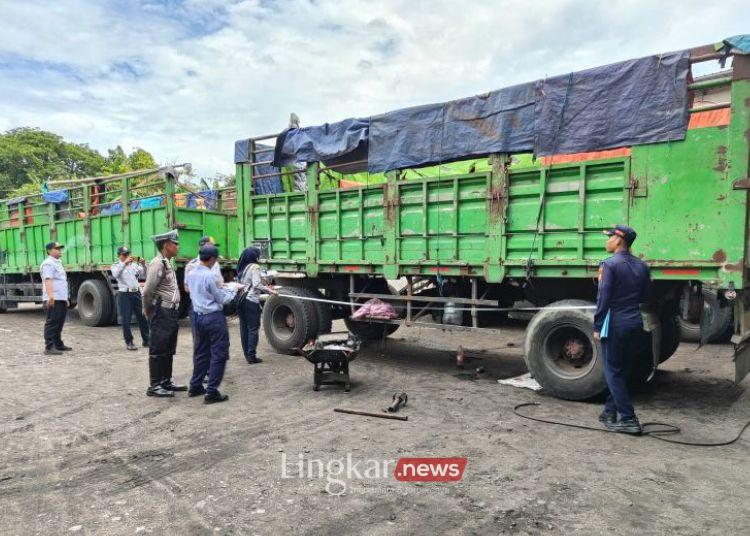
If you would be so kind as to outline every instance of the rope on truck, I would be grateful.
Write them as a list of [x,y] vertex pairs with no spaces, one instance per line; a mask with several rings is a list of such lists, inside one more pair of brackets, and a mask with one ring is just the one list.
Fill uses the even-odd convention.
[[[517,308],[513,307],[477,307],[472,310],[479,311],[508,312],[515,312],[549,310],[595,310],[595,306],[592,305],[588,306],[565,306],[543,307],[521,307]],[[362,307],[365,303],[339,301],[321,298],[305,297],[279,293],[278,295],[300,300],[326,303],[336,305]],[[454,307],[453,310],[464,311],[471,311],[472,307]],[[443,310],[443,307],[428,306],[421,309]],[[399,305],[391,305],[397,309],[405,309],[405,306]]]

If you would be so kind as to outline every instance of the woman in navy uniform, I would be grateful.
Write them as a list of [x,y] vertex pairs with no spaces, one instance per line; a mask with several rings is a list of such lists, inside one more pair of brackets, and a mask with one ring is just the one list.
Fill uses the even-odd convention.
[[598,419],[613,431],[635,434],[641,434],[641,426],[636,416],[626,384],[631,363],[638,349],[640,340],[643,336],[643,324],[640,305],[647,300],[650,284],[649,270],[645,262],[632,255],[630,248],[637,236],[635,230],[625,225],[618,225],[604,233],[609,236],[605,246],[607,252],[615,254],[600,263],[597,305],[594,322],[594,339],[601,340],[604,362],[604,372],[609,391],[604,410]]

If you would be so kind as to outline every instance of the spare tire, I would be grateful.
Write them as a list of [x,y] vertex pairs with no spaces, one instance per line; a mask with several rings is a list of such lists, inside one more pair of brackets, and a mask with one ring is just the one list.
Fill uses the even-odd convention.
[[538,383],[553,396],[570,400],[584,400],[596,397],[604,393],[607,387],[603,371],[603,357],[600,344],[592,338],[593,309],[559,309],[566,307],[592,306],[591,302],[580,300],[562,300],[553,303],[538,312],[532,319],[527,327],[524,348],[524,359],[529,370]]
[[304,289],[291,287],[283,287],[283,295],[271,295],[264,305],[262,316],[264,333],[270,345],[278,352],[293,355],[309,341],[316,338],[318,333],[318,315],[314,302],[296,299],[295,296],[305,297],[309,296],[308,291]]
[[[372,322],[365,320],[355,320],[348,316],[343,319],[349,332],[353,334],[363,341],[376,340],[384,336],[384,329],[386,337],[394,333],[399,328],[399,324],[390,324],[379,322]],[[378,280],[371,283],[367,292],[384,294],[389,293],[395,296],[399,296],[399,292],[385,280]]]
[[95,327],[110,325],[116,314],[113,296],[108,285],[103,280],[97,279],[88,279],[81,284],[78,290],[76,302],[79,315],[83,324]]
[[[709,317],[708,332],[708,342],[719,342],[731,327],[732,323],[732,307],[721,307],[716,291],[707,289],[703,289],[704,310]],[[681,340],[687,342],[700,342],[701,338],[701,327],[700,322],[694,323],[678,314],[677,319],[681,334]],[[686,297],[684,293],[681,299],[685,301]]]

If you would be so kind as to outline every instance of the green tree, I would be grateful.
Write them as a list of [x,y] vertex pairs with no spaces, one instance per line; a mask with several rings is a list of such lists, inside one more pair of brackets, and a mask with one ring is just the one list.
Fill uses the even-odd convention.
[[61,179],[77,176],[95,175],[102,171],[104,160],[100,154],[85,144],[76,144],[64,141],[59,135],[34,128],[23,127],[11,130],[0,136],[0,190],[13,191],[29,183],[39,183],[49,180]]
[[130,171],[157,167],[153,157],[149,152],[141,148],[135,148],[129,155],[119,146],[108,150],[106,158],[86,144],[77,144],[65,141],[61,136],[35,128],[21,127],[0,134],[0,198],[37,193],[41,190],[42,184],[48,181],[121,173]]

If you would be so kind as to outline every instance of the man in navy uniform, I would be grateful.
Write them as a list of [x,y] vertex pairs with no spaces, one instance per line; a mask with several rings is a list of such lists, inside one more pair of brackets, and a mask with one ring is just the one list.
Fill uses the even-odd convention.
[[[223,306],[234,298],[237,290],[220,286],[213,268],[218,259],[219,253],[216,246],[208,244],[200,248],[199,255],[200,262],[188,275],[186,280],[193,306],[194,357],[194,369],[188,392],[189,397],[204,395],[204,403],[209,404],[228,401],[228,395],[221,394],[218,389],[221,382],[229,355],[229,337],[226,319],[223,312]],[[208,375],[207,387],[203,388],[203,380]]]
[[45,355],[59,355],[64,351],[68,351],[72,348],[65,345],[60,337],[66,319],[69,302],[69,290],[66,272],[61,260],[63,245],[53,241],[46,245],[47,258],[41,263],[40,272],[42,283],[43,303],[45,310],[44,338],[45,342]]
[[180,296],[176,275],[170,260],[177,255],[179,247],[178,232],[174,230],[167,233],[153,236],[159,254],[148,265],[146,281],[143,290],[143,311],[149,322],[149,369],[150,385],[146,392],[147,396],[164,397],[173,397],[175,391],[185,391],[187,386],[173,384],[172,379],[173,361],[177,343]]
[[597,304],[594,321],[594,338],[601,341],[604,363],[604,372],[609,391],[604,410],[598,419],[613,431],[635,434],[640,434],[642,430],[635,413],[627,387],[628,373],[643,334],[643,321],[639,305],[647,300],[650,284],[649,270],[645,262],[632,255],[630,249],[637,235],[633,228],[623,225],[618,225],[604,232],[609,237],[605,245],[606,251],[615,254],[601,262],[599,273]]
[[137,262],[131,255],[130,249],[125,246],[121,246],[117,249],[118,261],[111,266],[111,272],[118,284],[117,304],[122,323],[123,334],[127,349],[133,351],[138,349],[133,343],[133,336],[130,326],[131,316],[135,314],[140,330],[143,346],[148,348],[149,330],[146,319],[142,313],[142,302],[139,281],[145,279],[146,273],[145,260],[141,259]]

